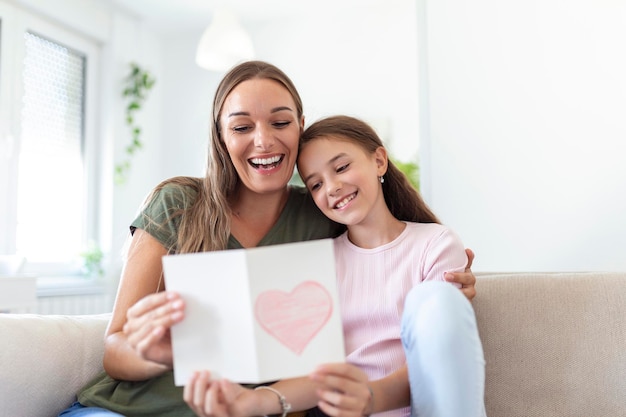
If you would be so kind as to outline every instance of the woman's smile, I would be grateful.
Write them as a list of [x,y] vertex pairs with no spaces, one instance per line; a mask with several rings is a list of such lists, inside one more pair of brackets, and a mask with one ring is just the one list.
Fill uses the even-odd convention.
[[249,162],[252,167],[260,171],[265,174],[268,174],[275,170],[282,162],[285,156],[284,154],[267,157],[258,157],[250,158]]

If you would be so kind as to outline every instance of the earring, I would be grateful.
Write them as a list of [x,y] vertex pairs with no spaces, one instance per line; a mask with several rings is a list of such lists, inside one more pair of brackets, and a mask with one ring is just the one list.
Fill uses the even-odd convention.
[[385,181],[383,176],[379,176],[379,180],[381,184],[385,182],[383,181]]

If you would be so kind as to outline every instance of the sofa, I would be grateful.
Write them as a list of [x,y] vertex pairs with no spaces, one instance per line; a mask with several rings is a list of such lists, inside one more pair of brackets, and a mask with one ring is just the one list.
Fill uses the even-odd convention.
[[[567,416],[612,417],[626,416],[626,272],[591,273],[502,273],[476,274],[478,295],[473,301],[486,358],[486,387],[485,398],[488,417],[560,417]],[[0,417],[52,417],[71,403],[77,390],[102,369],[103,336],[110,315],[54,316],[19,314],[0,314]]]

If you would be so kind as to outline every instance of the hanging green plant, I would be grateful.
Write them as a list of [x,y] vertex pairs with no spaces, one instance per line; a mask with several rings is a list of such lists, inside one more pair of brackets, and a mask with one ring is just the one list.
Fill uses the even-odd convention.
[[143,143],[141,139],[142,128],[137,124],[135,117],[136,112],[140,110],[147,97],[148,92],[152,89],[156,81],[149,72],[143,69],[135,63],[130,63],[131,71],[125,80],[126,82],[122,94],[124,98],[129,101],[126,107],[126,123],[130,130],[131,134],[131,143],[125,147],[125,160],[115,165],[115,184],[124,184],[127,180],[131,165],[131,160],[135,153],[143,147]]

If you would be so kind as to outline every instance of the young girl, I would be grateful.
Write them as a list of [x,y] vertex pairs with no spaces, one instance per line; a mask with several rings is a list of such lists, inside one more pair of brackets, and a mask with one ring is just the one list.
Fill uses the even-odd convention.
[[208,372],[197,374],[185,388],[185,399],[197,414],[205,416],[253,416],[305,409],[318,404],[311,414],[325,414],[335,417],[358,417],[385,412],[385,416],[432,416],[463,417],[484,416],[484,359],[473,310],[468,300],[455,286],[444,281],[445,272],[464,270],[467,259],[462,243],[452,231],[441,225],[406,178],[389,160],[381,141],[371,127],[359,120],[343,116],[334,116],[318,121],[305,130],[300,140],[297,168],[316,204],[327,217],[347,226],[347,231],[335,239],[336,266],[347,363],[321,365],[310,377],[279,381],[267,389],[252,391],[224,380],[212,381]]
[[[421,416],[484,416],[484,359],[473,310],[467,299],[450,284],[443,282],[445,272],[463,270],[467,262],[462,243],[454,233],[441,224],[403,174],[390,161],[381,141],[372,128],[360,120],[344,116],[334,116],[319,121],[307,128],[300,140],[298,169],[316,204],[327,217],[347,226],[347,231],[334,240],[338,285],[348,363],[360,368],[367,377],[345,364],[323,365],[311,377],[323,385],[319,393],[319,409],[332,416],[348,415],[351,409],[366,415],[412,404],[414,414]],[[409,407],[392,413],[398,416],[410,414]],[[460,355],[455,352],[455,346],[466,346]],[[362,385],[371,380],[366,390]]]

